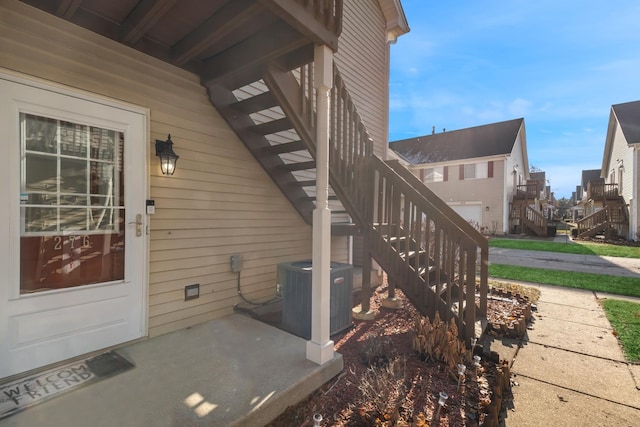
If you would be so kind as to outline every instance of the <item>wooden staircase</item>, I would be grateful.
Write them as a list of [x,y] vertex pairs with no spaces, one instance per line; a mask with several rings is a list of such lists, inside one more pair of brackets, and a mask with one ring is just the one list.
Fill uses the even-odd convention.
[[547,237],[547,220],[542,213],[536,210],[529,206],[525,206],[523,209],[521,219],[523,226],[537,235],[543,237]]
[[[334,86],[331,92],[329,178],[331,189],[332,231],[337,234],[360,234],[364,238],[367,259],[373,258],[386,272],[391,283],[401,289],[422,314],[434,317],[436,310],[443,320],[455,319],[462,338],[469,342],[475,335],[475,325],[478,318],[486,320],[488,260],[488,244],[485,238],[431,192],[405,168],[396,163],[386,163],[373,154],[372,142],[338,70],[334,66]],[[246,86],[233,89],[222,86],[208,86],[211,101],[306,221],[311,223],[315,194],[315,102],[313,86],[313,64],[309,63],[290,71],[280,63],[267,66],[261,79]],[[367,310],[371,290],[364,286],[363,310]]]
[[546,237],[548,233],[547,230],[547,220],[541,212],[533,208],[527,203],[519,203],[516,199],[512,203],[510,214],[510,219],[513,221],[519,221],[523,233],[532,233],[541,237]]
[[628,220],[627,208],[623,198],[621,197],[609,201],[606,206],[577,222],[577,238],[590,238],[599,235],[604,235],[607,239],[626,235],[629,221]]

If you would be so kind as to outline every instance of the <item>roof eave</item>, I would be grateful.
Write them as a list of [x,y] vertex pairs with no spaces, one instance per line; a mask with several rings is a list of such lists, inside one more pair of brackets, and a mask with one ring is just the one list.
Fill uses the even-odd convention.
[[607,175],[611,158],[612,153],[616,127],[617,123],[617,119],[614,108],[611,107],[605,143],[601,168],[600,177],[603,178]]
[[398,37],[409,32],[410,30],[402,5],[400,0],[379,0],[379,3],[385,17],[386,22],[387,42],[391,43],[395,43]]

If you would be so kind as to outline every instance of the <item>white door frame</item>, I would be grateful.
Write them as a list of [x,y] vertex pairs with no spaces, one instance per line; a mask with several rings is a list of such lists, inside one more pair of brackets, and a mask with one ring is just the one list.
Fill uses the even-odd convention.
[[[125,222],[127,236],[136,235],[132,225],[127,225],[139,212],[143,219],[142,234],[135,243],[136,253],[125,252],[125,283],[135,276],[135,286],[129,293],[140,310],[130,315],[135,332],[127,339],[112,343],[118,334],[106,338],[110,346],[148,335],[148,237],[147,217],[144,211],[145,200],[149,192],[148,172],[149,156],[149,110],[82,91],[37,79],[28,78],[0,69],[0,82],[7,88],[14,83],[24,86],[24,91],[42,91],[43,95],[66,100],[54,107],[64,111],[67,104],[91,104],[101,111],[112,111],[132,118],[135,129],[124,129],[126,142],[128,135],[134,135],[138,145],[125,156],[125,177],[132,176],[132,169],[143,170],[142,182],[125,184],[125,199],[134,205],[127,204]],[[9,220],[0,224],[0,233],[5,243],[0,246],[0,257],[6,261],[7,274],[0,284],[0,307],[7,308],[12,305],[28,312],[41,295],[37,294],[19,296],[15,283],[19,282],[20,248],[19,184],[20,178],[20,162],[16,156],[7,154],[4,159],[0,159],[0,169],[10,188],[1,190],[5,197],[0,212]],[[106,298],[103,309],[116,308],[119,291],[109,292],[110,285],[96,284],[43,293],[48,302],[45,307],[58,305],[61,316],[74,316],[69,301],[84,305],[88,293],[97,298]],[[19,363],[16,368],[0,367],[0,378],[60,361],[58,355],[37,355],[32,362]],[[0,359],[8,352],[10,339],[15,340],[15,330],[8,337],[10,310],[0,310],[0,338],[6,343],[0,343]],[[3,102],[8,99],[1,85],[0,92],[3,103],[13,105],[0,105],[0,119],[5,120],[15,120],[17,106],[21,101]],[[17,145],[15,129],[4,129],[2,133],[6,153],[16,153],[16,148],[8,144]],[[99,348],[87,350],[87,345],[80,345],[67,351],[70,358]],[[46,312],[38,319],[39,312],[33,311],[36,315],[29,326],[33,328],[46,321]],[[104,122],[111,121],[106,116]],[[138,267],[132,271],[134,263]]]

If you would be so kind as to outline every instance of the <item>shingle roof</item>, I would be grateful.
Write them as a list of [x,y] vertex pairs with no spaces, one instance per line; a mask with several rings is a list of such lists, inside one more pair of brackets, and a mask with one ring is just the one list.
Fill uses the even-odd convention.
[[628,144],[633,144],[640,143],[640,101],[636,101],[613,105],[612,107]]
[[412,164],[418,164],[442,162],[507,154],[511,153],[519,131],[524,121],[523,117],[513,120],[463,129],[390,142],[390,148]]
[[600,177],[601,170],[599,169],[595,169],[591,170],[583,170],[582,173],[582,179],[581,183],[584,190],[586,190],[588,182],[593,181],[597,181],[602,180]]

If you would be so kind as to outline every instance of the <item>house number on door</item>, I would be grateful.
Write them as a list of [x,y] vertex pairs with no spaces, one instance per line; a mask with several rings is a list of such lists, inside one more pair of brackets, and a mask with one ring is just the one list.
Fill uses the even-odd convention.
[[[90,247],[90,243],[89,236],[85,235],[83,236],[68,236],[67,239],[71,246],[71,248],[75,248],[75,241],[81,241],[80,247],[85,249]],[[54,236],[54,250],[62,250],[65,243],[66,243],[62,236]]]

